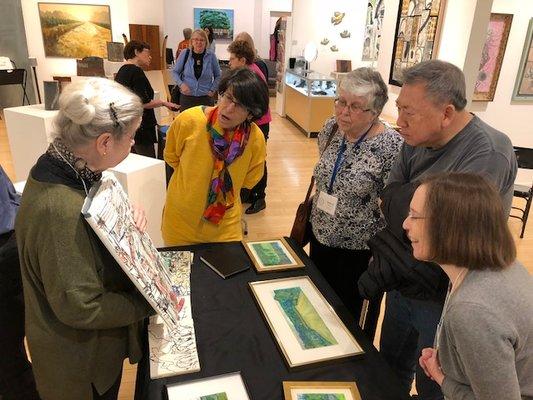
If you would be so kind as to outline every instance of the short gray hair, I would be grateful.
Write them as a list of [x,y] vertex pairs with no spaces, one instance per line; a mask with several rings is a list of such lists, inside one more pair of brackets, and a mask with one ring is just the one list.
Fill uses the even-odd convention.
[[338,89],[351,93],[352,95],[365,97],[368,103],[367,107],[371,109],[376,115],[380,114],[384,106],[388,100],[388,91],[387,87],[378,71],[372,68],[365,67],[361,67],[350,72],[342,78]]
[[429,97],[437,104],[451,103],[459,111],[463,110],[467,105],[465,78],[463,72],[456,66],[448,62],[437,60],[431,60],[422,62],[404,70],[402,74],[403,84],[415,84],[420,83],[425,84],[426,91]]
[[183,35],[185,40],[189,40],[191,38],[192,32],[193,32],[191,28],[184,28],[183,31]]
[[85,144],[106,132],[118,138],[132,129],[142,115],[143,111],[141,99],[128,89],[115,81],[103,78],[92,78],[68,84],[59,98],[59,112],[54,120],[54,136],[61,138],[71,149]]

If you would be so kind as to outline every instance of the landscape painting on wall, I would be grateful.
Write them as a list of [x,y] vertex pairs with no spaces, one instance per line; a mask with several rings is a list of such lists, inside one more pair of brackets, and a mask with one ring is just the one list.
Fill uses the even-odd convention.
[[203,29],[210,26],[213,29],[214,39],[229,40],[233,40],[234,26],[234,10],[229,9],[194,8],[194,29]]
[[492,101],[494,97],[509,34],[513,17],[513,14],[491,14],[486,38],[482,52],[477,80],[474,88],[473,100],[478,101]]
[[87,5],[63,3],[38,3],[39,12],[45,52],[46,57],[82,58],[90,56],[107,57],[107,42],[112,42],[112,35],[110,9],[109,5]]
[[433,59],[436,55],[439,41],[440,26],[442,23],[445,0],[400,0],[396,29],[393,51],[393,55],[389,79],[389,83],[398,86],[402,86],[402,70],[421,62]]

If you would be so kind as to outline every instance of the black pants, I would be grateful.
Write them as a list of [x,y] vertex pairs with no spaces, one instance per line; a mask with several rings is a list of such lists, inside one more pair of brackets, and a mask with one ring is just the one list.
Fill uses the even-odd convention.
[[213,97],[205,96],[190,96],[182,94],[180,96],[180,112],[181,112],[189,108],[201,105],[210,106],[214,106],[214,101]]
[[102,395],[98,394],[97,390],[95,389],[94,385],[92,385],[93,395],[93,400],[116,400],[118,397],[122,376],[122,367],[117,378],[113,384],[110,389],[109,389],[104,393]]
[[[266,194],[265,192],[267,184],[267,165],[265,160],[264,173],[261,179],[250,191],[248,199],[252,203],[257,200],[266,198]],[[262,131],[265,138],[265,141],[268,140],[269,134],[269,123],[268,123],[258,126]]]
[[14,233],[0,235],[0,349],[0,400],[35,400],[39,398],[36,388],[31,365],[27,358],[24,343],[25,330],[24,325],[24,305],[19,261]]
[[148,157],[156,158],[155,147],[153,143],[147,143],[149,144],[141,143],[137,143],[133,145],[132,151],[133,153]]
[[[370,250],[353,250],[326,246],[319,242],[314,235],[311,235],[310,248],[310,257],[330,285],[341,299],[348,310],[355,318],[359,324],[364,299],[359,295],[357,285],[359,278],[367,268],[371,255]],[[365,322],[363,330],[369,339],[373,340],[379,315],[381,298],[370,301],[368,309],[366,312]]]

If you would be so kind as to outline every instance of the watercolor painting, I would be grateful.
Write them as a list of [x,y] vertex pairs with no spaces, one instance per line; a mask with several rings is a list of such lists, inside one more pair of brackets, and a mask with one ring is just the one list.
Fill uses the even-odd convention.
[[303,349],[311,349],[334,345],[338,343],[318,313],[305,295],[300,287],[291,287],[293,288],[278,289],[273,291],[275,300],[277,301],[283,311],[283,313]]
[[362,59],[364,61],[377,61],[379,52],[381,36],[381,32],[385,10],[385,0],[368,0],[367,9],[365,30],[364,35]]
[[257,240],[253,241],[247,240],[243,241],[243,245],[258,272],[266,272],[277,271],[296,268],[303,268],[305,265],[292,248],[285,238],[277,238],[273,239]]
[[513,14],[491,14],[486,38],[482,52],[477,80],[474,88],[473,100],[480,101],[492,101],[494,97],[509,34],[513,18]]
[[284,400],[362,400],[359,391],[355,382],[314,381],[283,381]]
[[397,86],[401,86],[401,76],[402,70],[421,62],[433,59],[437,52],[440,28],[442,24],[444,7],[445,0],[435,0],[431,1],[423,0],[400,0],[390,73],[389,79],[389,83]]
[[227,395],[225,392],[221,392],[223,393],[219,393],[210,395],[201,396],[200,399],[201,400],[228,400],[228,396]]
[[214,39],[229,40],[233,40],[234,28],[234,10],[230,9],[194,8],[194,29],[203,29],[210,26],[213,29]]
[[240,372],[232,372],[226,374],[181,382],[173,384],[169,382],[166,384],[168,400],[249,400],[250,398]]
[[346,400],[346,396],[343,394],[327,393],[306,393],[302,394],[298,394],[297,396],[297,400]]
[[513,93],[513,100],[524,101],[533,101],[533,19],[531,17],[525,40],[524,46],[517,76]]
[[39,13],[45,53],[46,57],[83,58],[88,56],[107,57],[107,42],[112,42],[112,31],[109,5],[95,5],[60,3],[38,3]]

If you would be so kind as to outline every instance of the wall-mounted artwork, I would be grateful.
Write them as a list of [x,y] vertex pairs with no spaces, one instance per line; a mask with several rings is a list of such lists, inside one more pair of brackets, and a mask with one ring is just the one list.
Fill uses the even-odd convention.
[[295,277],[253,282],[249,283],[254,297],[289,367],[293,368],[311,364],[326,362],[347,357],[363,354],[363,350],[329,304],[324,298],[308,276]]
[[533,18],[530,20],[528,29],[525,40],[524,46],[513,93],[513,100],[524,101],[533,101]]
[[110,11],[109,5],[93,5],[61,3],[38,3],[43,42],[46,57],[84,58],[90,56],[107,57],[107,42],[112,41],[112,33]]
[[284,400],[361,400],[361,397],[355,382],[309,381],[311,382],[285,381],[283,382]]
[[244,382],[239,372],[235,372],[181,383],[171,384],[167,384],[168,400],[249,400],[250,398]]
[[203,29],[207,27],[213,28],[214,38],[216,39],[229,40],[233,40],[234,28],[234,10],[230,9],[194,8],[194,29]]
[[379,53],[380,40],[385,8],[385,0],[368,0],[365,31],[364,36],[362,60],[365,61],[376,61],[378,57]]
[[445,5],[445,0],[400,0],[393,51],[390,74],[389,79],[389,83],[397,86],[402,86],[401,77],[401,71],[418,63],[432,59],[436,56],[438,48],[440,29],[442,22]]
[[473,97],[473,101],[492,101],[494,97],[509,34],[513,17],[513,14],[499,14],[493,13],[490,17],[485,43],[482,51],[478,75],[474,90]]

